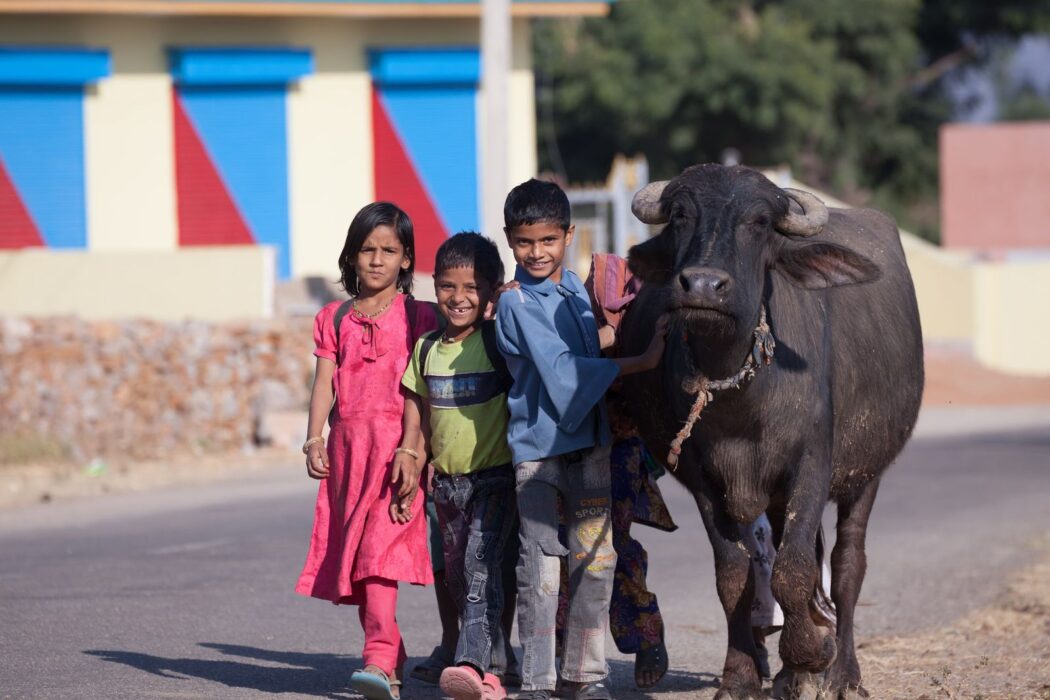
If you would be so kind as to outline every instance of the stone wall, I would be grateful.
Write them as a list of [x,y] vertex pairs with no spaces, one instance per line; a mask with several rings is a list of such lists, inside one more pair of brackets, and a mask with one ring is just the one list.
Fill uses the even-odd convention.
[[311,317],[221,324],[193,321],[166,323],[148,321],[88,322],[73,318],[29,319],[0,319],[0,462],[61,458],[82,461],[97,457],[140,459],[248,448],[260,441],[259,426],[268,412],[305,409],[314,367]]

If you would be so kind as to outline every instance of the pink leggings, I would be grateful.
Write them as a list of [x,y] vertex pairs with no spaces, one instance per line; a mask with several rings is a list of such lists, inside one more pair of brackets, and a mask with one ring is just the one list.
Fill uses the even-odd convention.
[[364,665],[376,665],[389,675],[402,666],[407,657],[406,651],[397,625],[396,614],[398,587],[397,581],[378,577],[371,577],[355,582],[355,586],[360,586],[359,616],[364,633],[365,640],[362,654]]

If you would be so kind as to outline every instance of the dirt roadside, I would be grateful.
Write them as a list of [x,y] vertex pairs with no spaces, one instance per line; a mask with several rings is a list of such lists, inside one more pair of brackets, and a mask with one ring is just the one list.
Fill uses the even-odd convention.
[[867,688],[873,698],[902,700],[1050,700],[1050,535],[1046,535],[1032,544],[1032,558],[1036,563],[1019,571],[991,605],[975,610],[951,624],[914,635],[880,638],[861,643],[858,655]]
[[[164,461],[144,461],[94,460],[85,465],[62,462],[45,462],[32,464],[0,465],[0,509],[24,506],[36,503],[51,503],[91,497],[103,494],[144,491],[168,486],[202,484],[228,479],[245,478],[254,472],[282,466],[292,468],[302,457],[287,448],[267,448],[244,452],[222,453],[197,456],[183,455]],[[303,479],[307,478],[303,466]]]

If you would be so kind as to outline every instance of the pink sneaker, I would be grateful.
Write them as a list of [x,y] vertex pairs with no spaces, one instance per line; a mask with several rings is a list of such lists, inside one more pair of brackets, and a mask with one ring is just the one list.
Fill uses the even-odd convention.
[[499,680],[495,675],[488,673],[482,678],[472,666],[449,666],[442,672],[439,684],[442,691],[455,700],[503,700],[508,697]]
[[484,689],[483,700],[505,700],[507,697],[507,693],[502,684],[499,677],[490,673],[486,673],[483,681]]

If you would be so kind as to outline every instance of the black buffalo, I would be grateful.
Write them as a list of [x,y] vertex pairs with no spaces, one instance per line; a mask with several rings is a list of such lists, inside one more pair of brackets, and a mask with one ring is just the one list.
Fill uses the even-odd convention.
[[[728,621],[728,646],[719,698],[763,697],[750,625],[753,573],[737,527],[768,511],[779,545],[772,578],[773,593],[786,615],[779,648],[784,665],[773,687],[785,697],[864,698],[853,638],[854,610],[866,568],[864,540],[880,477],[908,440],[917,418],[923,386],[923,348],[915,294],[894,220],[875,210],[829,210],[813,195],[779,188],[755,170],[699,164],[666,183],[653,183],[635,196],[634,213],[647,224],[667,224],[657,236],[630,249],[630,267],[646,283],[621,324],[622,352],[635,355],[646,348],[657,317],[668,308],[674,316],[662,365],[656,370],[628,377],[624,387],[649,449],[663,458],[695,402],[697,391],[732,384],[739,387],[713,391],[682,450],[675,476],[693,493],[714,550],[718,594]],[[831,557],[831,594],[838,613],[834,631],[816,623],[810,609],[819,580],[817,541],[822,512],[829,499],[838,504],[837,538]],[[773,351],[763,319],[776,342]]]

